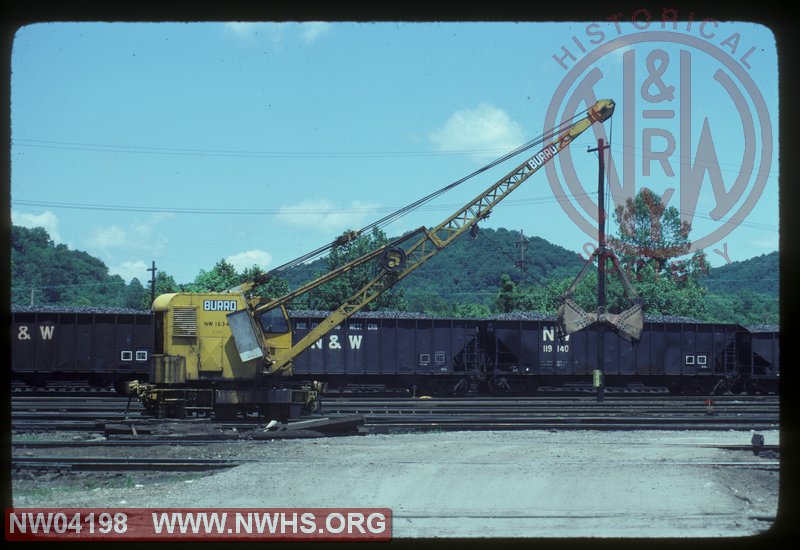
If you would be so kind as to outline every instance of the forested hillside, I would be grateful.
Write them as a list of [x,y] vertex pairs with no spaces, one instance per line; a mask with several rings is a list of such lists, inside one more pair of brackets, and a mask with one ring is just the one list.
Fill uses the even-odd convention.
[[[424,264],[397,285],[402,290],[409,311],[431,311],[440,310],[447,305],[476,304],[491,307],[497,296],[503,274],[508,274],[513,282],[529,285],[543,285],[552,279],[577,274],[584,262],[579,255],[538,237],[526,237],[528,242],[523,251],[520,241],[520,232],[497,229],[481,229],[475,238],[465,235]],[[325,271],[325,260],[318,260],[283,274],[290,286],[294,287]],[[517,267],[515,263],[523,258],[522,267]]]
[[71,250],[64,244],[55,245],[45,230],[41,227],[30,229],[12,225],[11,268],[11,305],[26,305],[59,304],[81,306],[142,307],[145,295],[150,295],[135,278],[128,285],[119,275],[110,275],[107,266],[100,260],[82,251]]
[[736,320],[745,324],[777,324],[779,320],[779,255],[777,251],[746,260],[733,263],[713,269],[701,282],[708,290],[707,300],[710,313],[714,320]]
[[703,280],[703,284],[710,292],[718,294],[729,294],[741,291],[748,291],[759,294],[777,296],[779,289],[779,253],[777,251],[742,261],[734,262],[712,270]]
[[[526,245],[519,231],[481,229],[475,237],[464,236],[399,283],[376,303],[379,309],[398,309],[454,317],[478,317],[497,312],[532,310],[554,313],[560,297],[583,266],[585,261],[577,254],[537,237],[526,237]],[[104,263],[85,252],[71,250],[64,244],[55,245],[43,228],[30,229],[12,226],[11,295],[13,305],[68,305],[72,306],[150,308],[150,291],[135,278],[128,284],[118,275],[110,275]],[[677,284],[669,278],[638,275],[632,282],[653,313],[689,316],[699,320],[748,324],[777,324],[779,320],[778,276],[779,258],[777,252],[710,270],[709,274],[699,278],[699,284]],[[179,284],[167,273],[159,270],[156,282],[156,294],[180,291],[221,291],[257,276],[261,271],[255,266],[240,273],[223,259],[209,269],[200,269],[194,281]],[[291,270],[256,290],[261,295],[277,297],[331,268],[329,257]],[[333,308],[372,275],[354,272],[322,288],[322,297],[289,305],[324,309]],[[385,242],[385,235],[361,236],[346,249],[335,253],[340,262],[346,262]],[[587,309],[596,303],[596,278],[592,269],[575,296]],[[613,302],[618,283],[609,281],[609,305]]]

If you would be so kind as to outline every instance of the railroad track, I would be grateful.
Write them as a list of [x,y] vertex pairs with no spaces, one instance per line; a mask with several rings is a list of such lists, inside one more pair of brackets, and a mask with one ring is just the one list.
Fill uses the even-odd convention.
[[590,398],[460,399],[405,399],[383,400],[355,399],[323,399],[323,410],[329,414],[363,414],[366,418],[370,433],[390,433],[395,431],[489,429],[507,430],[520,429],[733,429],[741,430],[778,428],[779,420],[779,403],[776,397],[737,398],[730,396],[708,404],[704,398],[641,399],[620,396],[609,398],[601,404]]
[[46,387],[35,387],[17,382],[12,382],[11,391],[11,396],[48,397],[71,396],[106,397],[119,397],[120,395],[112,386],[91,386],[87,384],[75,383],[52,384]]
[[[699,399],[634,399],[618,397],[599,404],[590,398],[573,398],[561,400],[549,398],[451,399],[326,399],[323,404],[326,414],[363,415],[367,423],[362,428],[363,433],[391,433],[493,430],[631,430],[635,429],[676,430],[765,430],[778,428],[779,408],[777,398],[728,398],[714,404],[714,414],[709,414],[708,406]],[[252,418],[221,422],[206,419],[158,420],[143,416],[138,411],[128,411],[126,424],[138,427],[138,434],[89,441],[41,440],[16,440],[12,442],[12,470],[16,473],[57,473],[117,471],[185,472],[213,471],[238,465],[243,461],[222,459],[130,459],[124,448],[153,448],[152,455],[158,455],[157,447],[182,446],[197,448],[220,443],[227,439],[261,431],[265,419]],[[69,430],[81,432],[106,433],[106,421],[96,419],[103,412],[94,410],[90,401],[58,398],[13,399],[12,426],[15,432]],[[107,413],[109,422],[120,423],[128,399],[103,397],[91,401]],[[190,430],[188,436],[179,431],[167,436],[153,436],[160,427],[167,424]],[[727,467],[778,469],[778,461],[762,461],[758,465],[722,464]],[[210,425],[218,434],[191,435],[191,428]],[[761,448],[775,458],[779,455],[778,445],[766,445]],[[740,445],[730,450],[753,450],[750,446]],[[98,456],[111,453],[127,455],[123,457]],[[54,454],[74,456],[40,456]],[[269,438],[269,433],[257,434]]]
[[129,408],[132,411],[139,411],[143,409],[140,402],[134,398],[129,401],[127,397],[117,395],[117,396],[94,395],[86,396],[29,396],[25,395],[19,396],[13,395],[12,400],[13,410],[17,412],[27,411],[31,412],[40,411],[100,411],[104,412],[111,411],[123,411]]
[[[343,408],[377,408],[396,407],[404,409],[440,409],[464,407],[473,408],[491,407],[496,409],[517,407],[532,408],[537,406],[551,408],[585,407],[598,404],[594,397],[581,396],[577,397],[490,397],[482,396],[454,398],[406,398],[342,397],[323,397],[326,407]],[[142,410],[141,404],[135,399],[129,400],[126,396],[86,395],[70,395],[33,396],[24,394],[11,396],[14,411],[38,411],[53,410],[68,411],[91,410],[97,411],[129,409],[133,411]],[[606,397],[602,405],[609,409],[613,406],[624,407],[706,407],[709,400],[717,407],[733,405],[739,408],[747,406],[760,407],[779,404],[778,396],[692,396],[614,395]]]
[[[326,415],[364,415],[367,433],[385,433],[415,431],[554,429],[676,429],[680,430],[725,429],[744,430],[778,428],[780,418],[779,401],[776,396],[721,396],[712,398],[665,396],[644,398],[644,396],[608,396],[602,404],[590,397],[462,398],[413,399],[409,398],[323,398],[323,410]],[[127,423],[135,426],[152,425],[159,422],[142,414],[141,404],[123,397],[16,397],[12,398],[12,428],[16,431],[50,431],[59,430],[103,432],[107,423]],[[251,417],[233,424],[241,429],[252,429],[266,419]],[[213,421],[204,419],[192,419],[192,423]],[[218,426],[230,424],[214,422]],[[176,422],[165,418],[164,422]]]
[[161,458],[92,457],[70,457],[66,456],[52,457],[34,457],[12,456],[12,471],[17,472],[26,471],[68,473],[66,472],[131,471],[192,472],[225,469],[238,465],[244,462],[240,460],[177,458],[179,459]]
[[[250,460],[204,459],[181,458],[177,459],[161,458],[152,458],[138,459],[134,458],[82,457],[12,457],[12,471],[19,472],[24,470],[47,471],[60,473],[77,472],[128,471],[195,472],[226,469],[250,462],[258,462]],[[728,462],[714,461],[695,461],[670,463],[679,466],[718,466],[734,468],[775,470],[779,468],[779,461],[764,461],[755,462],[732,461]],[[632,464],[644,465],[649,463],[641,462]]]

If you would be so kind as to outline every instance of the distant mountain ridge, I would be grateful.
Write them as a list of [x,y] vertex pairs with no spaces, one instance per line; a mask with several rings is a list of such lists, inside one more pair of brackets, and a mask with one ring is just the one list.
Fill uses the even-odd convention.
[[[527,285],[544,285],[552,278],[576,275],[585,262],[580,255],[538,237],[525,237],[527,243],[523,249],[520,239],[520,232],[501,228],[497,229],[481,228],[475,238],[464,235],[396,285],[404,291],[410,310],[421,310],[432,300],[439,302],[473,302],[489,306],[498,292],[502,275],[507,273],[513,281]],[[317,273],[324,272],[326,267],[323,259],[287,271],[281,275],[293,288],[310,279]]]
[[772,296],[777,296],[779,292],[779,252],[775,251],[745,260],[730,263],[726,265],[711,269],[708,275],[701,282],[709,291],[718,294],[733,294],[743,290]]
[[[572,280],[586,263],[579,254],[538,237],[522,237],[521,232],[501,229],[480,229],[475,238],[465,235],[398,283],[396,288],[402,289],[407,311],[447,312],[460,315],[484,314],[488,311],[496,311],[502,276],[506,273],[519,288],[545,286],[554,281]],[[149,293],[137,279],[127,285],[118,275],[110,275],[104,263],[86,252],[70,250],[65,244],[55,245],[43,228],[28,229],[12,225],[11,272],[11,296],[13,306],[66,306],[142,308],[149,304]],[[702,299],[706,306],[705,320],[751,324],[777,324],[779,320],[779,251],[714,268],[700,282],[708,290]],[[323,259],[296,267],[280,274],[292,289],[328,270]],[[457,306],[479,307],[468,311],[453,309]],[[175,290],[159,290],[170,293],[187,285],[174,285]]]

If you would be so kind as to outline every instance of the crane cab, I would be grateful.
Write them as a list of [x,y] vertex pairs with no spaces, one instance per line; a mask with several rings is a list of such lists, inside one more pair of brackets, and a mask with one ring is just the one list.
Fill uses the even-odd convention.
[[282,306],[260,314],[257,319],[261,327],[259,333],[259,352],[248,355],[241,354],[233,337],[234,318],[254,322],[244,295],[240,293],[172,293],[159,296],[153,303],[155,339],[154,352],[149,384],[134,384],[130,387],[140,398],[151,413],[157,416],[184,416],[195,413],[213,413],[220,417],[236,416],[240,413],[259,412],[274,418],[289,418],[298,416],[301,410],[317,398],[314,391],[302,388],[273,389],[276,377],[265,374],[264,363],[273,355],[290,347],[292,336],[287,314]]

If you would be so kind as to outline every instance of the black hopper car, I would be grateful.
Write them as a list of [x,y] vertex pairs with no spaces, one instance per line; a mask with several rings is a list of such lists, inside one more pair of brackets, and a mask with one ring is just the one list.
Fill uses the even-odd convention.
[[[367,312],[354,315],[296,358],[292,379],[325,381],[330,391],[394,391],[418,395],[462,395],[470,392],[522,394],[552,390],[587,390],[597,362],[597,331],[589,328],[561,341],[558,336],[554,317],[531,314],[507,314],[485,319],[442,319],[419,314],[387,312]],[[639,342],[632,345],[611,331],[605,332],[604,383],[610,391],[687,393],[691,394],[732,393],[778,393],[780,362],[778,327],[747,327],[735,324],[700,323],[683,319],[647,319]],[[11,313],[12,380],[39,387],[61,381],[82,381],[93,385],[123,388],[127,380],[147,381],[152,363],[155,324],[151,313],[131,310],[38,310],[19,308]],[[295,342],[325,318],[325,312],[297,311],[291,313]]]
[[95,386],[115,386],[120,392],[127,380],[146,378],[149,374],[154,337],[153,317],[151,313],[137,310],[74,308],[69,310],[49,309],[38,310],[24,309],[11,311],[12,381],[21,381],[31,386],[40,387],[56,382],[76,381]]
[[[682,394],[763,393],[779,393],[779,333],[777,327],[745,327],[734,324],[703,323],[679,319],[657,319],[646,320],[639,342],[632,344],[610,330],[604,331],[604,355],[602,368],[605,386],[622,391],[663,392]],[[523,314],[511,314],[505,318],[485,320],[482,358],[487,362],[483,368],[484,380],[493,391],[527,392],[548,388],[585,387],[598,363],[597,347],[599,335],[596,325],[575,333],[563,340],[559,339],[554,318],[536,318]]]

